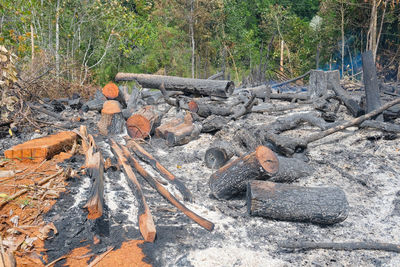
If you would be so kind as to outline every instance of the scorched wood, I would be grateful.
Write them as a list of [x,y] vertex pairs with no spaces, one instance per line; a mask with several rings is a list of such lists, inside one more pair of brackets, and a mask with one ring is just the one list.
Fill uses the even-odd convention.
[[130,153],[126,147],[122,147],[125,155],[129,159],[131,166],[132,164],[142,177],[161,195],[168,201],[177,208],[181,211],[189,218],[207,230],[211,232],[214,228],[214,224],[206,219],[198,215],[189,209],[171,194],[158,180],[148,173]]
[[260,145],[255,151],[239,158],[227,164],[210,176],[209,184],[212,194],[216,197],[222,199],[228,199],[245,191],[247,182],[251,180],[262,179],[268,179],[274,174],[278,172],[279,166],[278,160],[275,154],[268,148]]
[[111,138],[111,147],[114,153],[126,176],[128,183],[133,191],[138,202],[138,219],[140,231],[145,241],[150,242],[154,242],[156,234],[156,230],[152,216],[149,208],[147,204],[139,183],[127,159],[122,150],[116,142]]
[[217,169],[221,167],[227,163],[232,157],[234,154],[234,152],[231,144],[227,142],[222,140],[218,140],[213,143],[206,151],[204,160],[206,165],[208,168]]
[[130,117],[128,119],[126,123],[127,129],[129,136],[136,139],[138,138],[143,139],[148,137],[154,133],[155,128],[159,126],[161,121],[161,114],[155,110],[155,106],[148,105],[140,109],[134,114]]
[[[375,62],[373,58],[372,50],[370,50],[363,53],[362,55],[363,79],[365,87],[366,101],[366,112],[370,112],[377,109],[381,106],[379,88],[376,71]],[[383,120],[383,116],[379,116],[377,120]]]
[[250,181],[247,186],[247,206],[249,215],[260,216],[270,219],[290,221],[309,222],[319,224],[332,224],[344,221],[348,215],[348,203],[344,191],[337,187],[305,187],[293,185],[275,183],[267,181]]
[[188,188],[183,184],[183,182],[170,172],[162,165],[149,153],[141,146],[138,143],[131,139],[132,140],[127,140],[127,147],[131,149],[140,159],[147,163],[151,165],[153,169],[157,170],[163,178],[167,179],[172,184],[182,193],[184,200],[188,201],[192,201],[192,194]]
[[115,100],[119,102],[123,108],[126,108],[126,100],[124,95],[117,85],[112,82],[110,82],[104,86],[102,90],[103,95],[109,100]]
[[138,82],[142,87],[146,88],[150,88],[159,89],[162,83],[164,83],[164,86],[167,91],[176,91],[180,90],[186,93],[198,95],[216,96],[223,97],[229,97],[232,93],[234,89],[234,84],[232,81],[212,80],[200,79],[184,78],[172,76],[167,76],[146,74],[124,73],[118,73],[115,78],[116,81],[129,81],[134,80]]

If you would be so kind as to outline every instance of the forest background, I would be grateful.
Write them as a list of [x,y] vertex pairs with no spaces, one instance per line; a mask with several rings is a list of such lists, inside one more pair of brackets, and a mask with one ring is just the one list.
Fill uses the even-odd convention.
[[[17,67],[20,76],[43,81],[41,94],[48,95],[50,91],[57,94],[70,94],[76,89],[91,85],[103,85],[114,77],[118,71],[170,75],[199,78],[205,78],[223,70],[225,78],[234,80],[237,85],[241,83],[253,85],[295,77],[312,69],[339,69],[343,77],[361,79],[361,53],[367,50],[373,50],[380,78],[388,80],[400,80],[399,68],[400,54],[400,9],[399,0],[300,0],[296,1],[258,0],[241,1],[237,0],[113,0],[0,0],[0,44],[13,51],[18,57]],[[53,90],[42,89],[56,85],[57,89]]]

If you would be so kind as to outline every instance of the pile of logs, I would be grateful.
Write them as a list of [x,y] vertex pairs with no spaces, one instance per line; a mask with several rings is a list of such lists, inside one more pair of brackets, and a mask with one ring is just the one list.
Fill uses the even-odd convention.
[[[365,97],[351,95],[341,84],[338,71],[312,70],[297,78],[271,86],[267,84],[251,88],[235,89],[232,81],[194,79],[146,74],[118,73],[115,81],[135,81],[146,89],[140,90],[136,88],[129,94],[127,88],[110,82],[88,102],[81,109],[98,111],[102,114],[98,126],[100,134],[109,137],[111,147],[120,168],[124,173],[139,203],[139,228],[145,240],[152,242],[155,237],[155,228],[151,213],[134,171],[140,174],[157,192],[191,219],[211,232],[213,224],[190,210],[180,201],[156,178],[141,165],[148,164],[181,193],[184,201],[192,201],[192,195],[183,182],[164,167],[140,145],[138,140],[154,137],[164,139],[168,146],[184,145],[197,138],[202,133],[212,133],[215,138],[206,150],[204,161],[207,167],[215,170],[209,179],[210,192],[215,198],[228,200],[235,197],[246,196],[248,214],[278,220],[298,221],[320,224],[332,224],[341,222],[347,218],[349,206],[344,191],[337,187],[306,187],[289,184],[312,174],[313,169],[301,156],[311,143],[349,127],[372,128],[394,133],[400,132],[400,126],[388,121],[387,111],[400,103],[400,97],[382,104],[374,64],[369,64],[372,54],[367,51],[363,56],[364,65]],[[92,136],[81,130],[80,134],[85,141],[87,174],[93,179],[91,196],[86,206],[91,219],[101,217],[103,204],[103,160],[97,149]],[[315,111],[297,113],[279,117],[275,121],[237,128],[227,135],[229,129],[251,113],[273,114],[293,110],[307,105]],[[310,75],[310,84],[307,92],[277,93],[275,89],[304,77]],[[286,133],[305,124],[320,130],[307,136],[295,137]],[[353,119],[346,121],[337,121],[337,113],[342,104]],[[113,140],[113,135],[125,134],[126,146]],[[176,109],[176,117],[165,117],[171,107]],[[159,103],[168,108],[160,109]]]

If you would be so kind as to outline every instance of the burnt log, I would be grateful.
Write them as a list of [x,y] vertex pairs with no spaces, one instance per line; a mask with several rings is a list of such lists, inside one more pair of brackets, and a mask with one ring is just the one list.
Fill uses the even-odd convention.
[[259,86],[247,88],[242,89],[243,91],[247,91],[253,94],[258,98],[265,99],[269,99],[271,94],[271,87],[267,85],[261,85]]
[[103,108],[101,112],[101,118],[98,124],[98,126],[100,134],[107,136],[107,135],[112,134],[119,134],[123,132],[125,128],[125,121],[122,114],[121,109],[121,107],[118,101],[113,100],[109,100],[104,103]]
[[123,151],[125,156],[129,159],[129,162],[148,183],[152,187],[162,196],[169,202],[182,212],[189,218],[207,230],[211,232],[214,228],[214,224],[206,219],[200,216],[189,209],[182,203],[171,194],[161,183],[142,167],[136,159],[131,155],[129,151],[126,147],[122,146]]
[[358,117],[364,114],[364,111],[356,101],[341,87],[340,82],[340,76],[339,71],[333,71],[328,77],[328,83],[336,94],[337,96],[343,103],[354,117]]
[[92,110],[100,112],[103,107],[104,103],[107,99],[106,98],[101,92],[97,90],[94,95],[94,98],[83,105],[81,109],[86,112],[87,111]]
[[274,174],[278,172],[279,166],[278,160],[275,154],[269,149],[263,146],[259,146],[255,151],[239,158],[227,164],[211,175],[209,182],[209,184],[212,194],[217,198],[224,199],[228,199],[245,191],[247,182],[251,180],[262,179],[268,179]]
[[232,114],[231,107],[229,107],[225,105],[217,104],[214,102],[207,102],[199,100],[193,100],[188,103],[188,107],[191,112],[195,113],[200,116],[205,118],[212,115],[229,116]]
[[138,82],[142,87],[148,88],[159,89],[164,82],[164,86],[167,91],[182,91],[189,94],[200,95],[212,96],[225,97],[229,97],[232,93],[234,88],[234,84],[232,81],[214,80],[184,78],[172,76],[167,76],[146,74],[124,73],[118,73],[115,78],[116,81],[129,81],[134,80]]
[[173,128],[171,128],[167,130],[167,135],[166,139],[169,146],[177,146],[186,144],[195,139],[200,135],[201,129],[201,125],[197,123],[185,123],[185,122]]
[[210,115],[210,116],[203,120],[202,123],[202,128],[201,132],[203,133],[207,133],[219,131],[220,130],[228,124],[229,120],[229,118],[223,116],[215,115]]
[[150,242],[154,242],[156,234],[156,230],[152,216],[149,208],[147,204],[140,185],[124,153],[117,143],[111,138],[111,147],[113,152],[118,160],[119,164],[123,170],[126,177],[129,185],[133,192],[138,202],[138,216],[139,228],[142,235],[145,241]]
[[135,138],[139,138],[143,139],[148,137],[153,134],[154,134],[155,128],[159,126],[161,121],[161,114],[155,110],[155,106],[149,106],[144,107],[140,109],[134,114],[126,121],[127,130],[130,137]]
[[[373,54],[371,50],[362,53],[363,79],[364,83],[366,99],[366,112],[368,113],[381,107],[381,102],[380,97],[379,86],[376,71],[375,60],[374,62]],[[381,121],[383,120],[383,116],[381,114],[377,119]]]
[[309,98],[310,97],[306,94],[308,93],[271,93],[270,95],[270,99],[278,99],[278,100],[294,102],[296,100],[308,100]]
[[295,158],[290,158],[279,156],[278,157],[279,165],[279,169],[277,173],[272,175],[269,181],[275,182],[288,183],[294,182],[300,178],[308,176],[312,174],[313,168],[303,161],[299,159]]
[[[166,139],[168,133],[168,129],[175,127],[178,125],[183,123],[184,122],[184,118],[173,118],[163,123],[158,127],[155,130],[155,136],[159,137],[160,138]],[[186,114],[185,118],[191,122],[192,122],[192,118],[191,118],[190,114]]]
[[250,181],[247,186],[247,203],[248,213],[253,216],[261,216],[270,219],[289,221],[308,222],[327,225],[342,222],[347,218],[349,206],[344,191],[337,187],[305,187],[293,185],[275,183],[267,181]]
[[161,176],[167,180],[179,190],[183,196],[184,201],[192,201],[192,194],[188,188],[184,185],[182,181],[175,176],[162,165],[149,153],[141,146],[138,143],[131,139],[132,140],[127,140],[127,147],[133,151],[140,159],[152,166],[152,168],[156,170]]
[[206,150],[205,155],[204,161],[207,167],[213,169],[217,169],[225,165],[233,156],[235,154],[231,144],[223,140],[217,140]]
[[387,122],[383,122],[374,120],[367,120],[362,123],[361,123],[359,127],[362,128],[371,128],[379,130],[386,132],[395,133],[400,133],[400,125],[392,123]]

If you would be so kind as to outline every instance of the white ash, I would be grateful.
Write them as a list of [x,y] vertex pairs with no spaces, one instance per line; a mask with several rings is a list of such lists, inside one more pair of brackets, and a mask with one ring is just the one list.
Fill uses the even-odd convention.
[[87,200],[87,198],[90,186],[91,186],[91,180],[87,175],[83,175],[79,177],[81,181],[78,191],[74,197],[74,204],[68,209],[71,210],[77,207],[78,205]]

